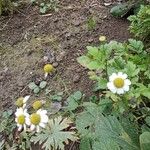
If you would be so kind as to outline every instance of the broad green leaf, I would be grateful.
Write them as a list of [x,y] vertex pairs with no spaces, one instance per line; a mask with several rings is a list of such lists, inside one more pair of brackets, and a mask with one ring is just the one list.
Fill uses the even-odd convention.
[[36,94],[38,94],[40,91],[39,87],[35,87],[37,88],[34,88],[33,92]]
[[42,81],[42,83],[41,81],[39,86],[42,90],[43,89],[46,87],[47,83],[46,81]]
[[88,54],[93,55],[91,56],[97,57],[99,52],[98,48],[97,47],[87,46]]
[[92,61],[86,66],[91,70],[93,70],[102,68],[103,65],[101,64],[96,61]]
[[141,134],[140,137],[140,142],[141,150],[149,150],[150,148],[150,132],[145,132]]
[[145,118],[146,124],[150,126],[150,116],[148,116]]
[[78,91],[74,93],[73,96],[76,100],[80,100],[82,97],[82,93],[79,91]]
[[31,90],[33,90],[38,87],[34,82],[30,82],[29,85],[28,85]]
[[77,58],[78,64],[79,62],[82,66],[87,67],[87,66],[90,62],[91,61],[89,57],[85,56],[82,56]]

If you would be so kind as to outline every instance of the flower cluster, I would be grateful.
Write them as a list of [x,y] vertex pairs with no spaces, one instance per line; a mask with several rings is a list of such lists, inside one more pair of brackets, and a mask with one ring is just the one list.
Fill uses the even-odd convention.
[[17,99],[16,103],[17,109],[15,113],[15,120],[17,124],[18,130],[19,131],[23,130],[26,131],[28,127],[30,131],[36,130],[36,132],[40,132],[40,127],[45,128],[47,123],[48,123],[48,120],[47,111],[42,109],[42,105],[43,105],[42,101],[38,100],[35,101],[32,106],[35,111],[35,112],[30,115],[27,111],[26,107],[26,103],[27,101],[30,97],[31,96],[27,96],[23,98],[22,97]]

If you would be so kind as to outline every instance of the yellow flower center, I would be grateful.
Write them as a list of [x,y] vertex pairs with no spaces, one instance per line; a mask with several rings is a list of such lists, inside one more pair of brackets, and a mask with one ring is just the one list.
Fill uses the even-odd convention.
[[113,82],[115,86],[115,87],[120,88],[122,88],[124,85],[124,80],[121,78],[116,78]]
[[35,110],[37,110],[41,108],[42,106],[42,102],[39,100],[36,101],[32,104],[34,105],[32,105]]
[[31,123],[34,125],[38,125],[39,124],[41,120],[41,116],[39,114],[33,113],[30,118]]
[[19,97],[21,98],[18,98],[15,104],[17,105],[15,106],[22,107],[23,106],[23,102],[24,98],[23,97]]
[[46,64],[44,67],[44,72],[47,73],[48,73],[52,72],[54,68],[53,67],[51,64]]
[[106,36],[101,36],[100,35],[99,40],[102,42],[106,41]]
[[19,117],[18,115],[17,122],[22,125],[25,124],[25,116],[24,115],[20,115]]

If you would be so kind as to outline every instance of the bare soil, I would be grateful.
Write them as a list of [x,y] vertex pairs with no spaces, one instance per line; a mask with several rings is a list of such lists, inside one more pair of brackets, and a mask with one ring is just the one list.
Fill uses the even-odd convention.
[[[93,83],[88,78],[87,71],[77,63],[76,58],[86,52],[86,45],[96,45],[100,43],[98,39],[100,35],[105,35],[109,41],[110,40],[126,41],[129,37],[128,26],[128,21],[125,19],[118,19],[114,18],[109,14],[110,6],[105,6],[103,0],[62,0],[60,3],[60,7],[58,12],[52,12],[46,15],[41,15],[37,6],[28,5],[23,9],[12,15],[8,16],[1,16],[0,19],[0,109],[5,109],[13,106],[13,104],[17,97],[29,94],[33,95],[33,93],[29,90],[28,85],[29,82],[34,81],[38,84],[42,80],[44,79],[43,66],[46,63],[43,57],[48,58],[48,62],[53,63],[56,67],[56,72],[47,78],[48,84],[47,88],[56,92],[64,91],[71,93],[74,91],[79,90],[89,96],[92,92]],[[96,21],[96,27],[92,30],[87,29],[87,19],[92,16]],[[43,94],[38,94],[38,99],[43,98]]]

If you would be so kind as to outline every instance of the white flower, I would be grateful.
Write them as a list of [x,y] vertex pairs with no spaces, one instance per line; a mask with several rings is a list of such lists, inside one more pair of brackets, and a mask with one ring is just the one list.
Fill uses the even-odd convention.
[[15,117],[16,124],[17,122],[18,131],[20,131],[22,130],[23,127],[26,132],[27,118],[29,118],[29,113],[28,115],[27,110],[28,109],[18,108],[15,113],[16,119]]
[[30,130],[32,131],[36,129],[36,132],[39,132],[40,131],[40,127],[45,128],[46,125],[48,121],[47,111],[46,110],[42,110],[40,109],[35,113],[31,114],[29,118],[27,120],[28,124],[30,124]]
[[16,102],[16,106],[18,107],[22,107],[25,108],[26,107],[26,103],[27,101],[30,97],[30,95],[27,96],[18,98]]
[[124,74],[121,72],[116,73],[118,74],[114,73],[109,77],[109,82],[107,84],[108,89],[114,93],[120,94],[124,94],[125,92],[129,91],[129,85],[131,85],[131,81],[128,79],[127,78],[127,74]]

